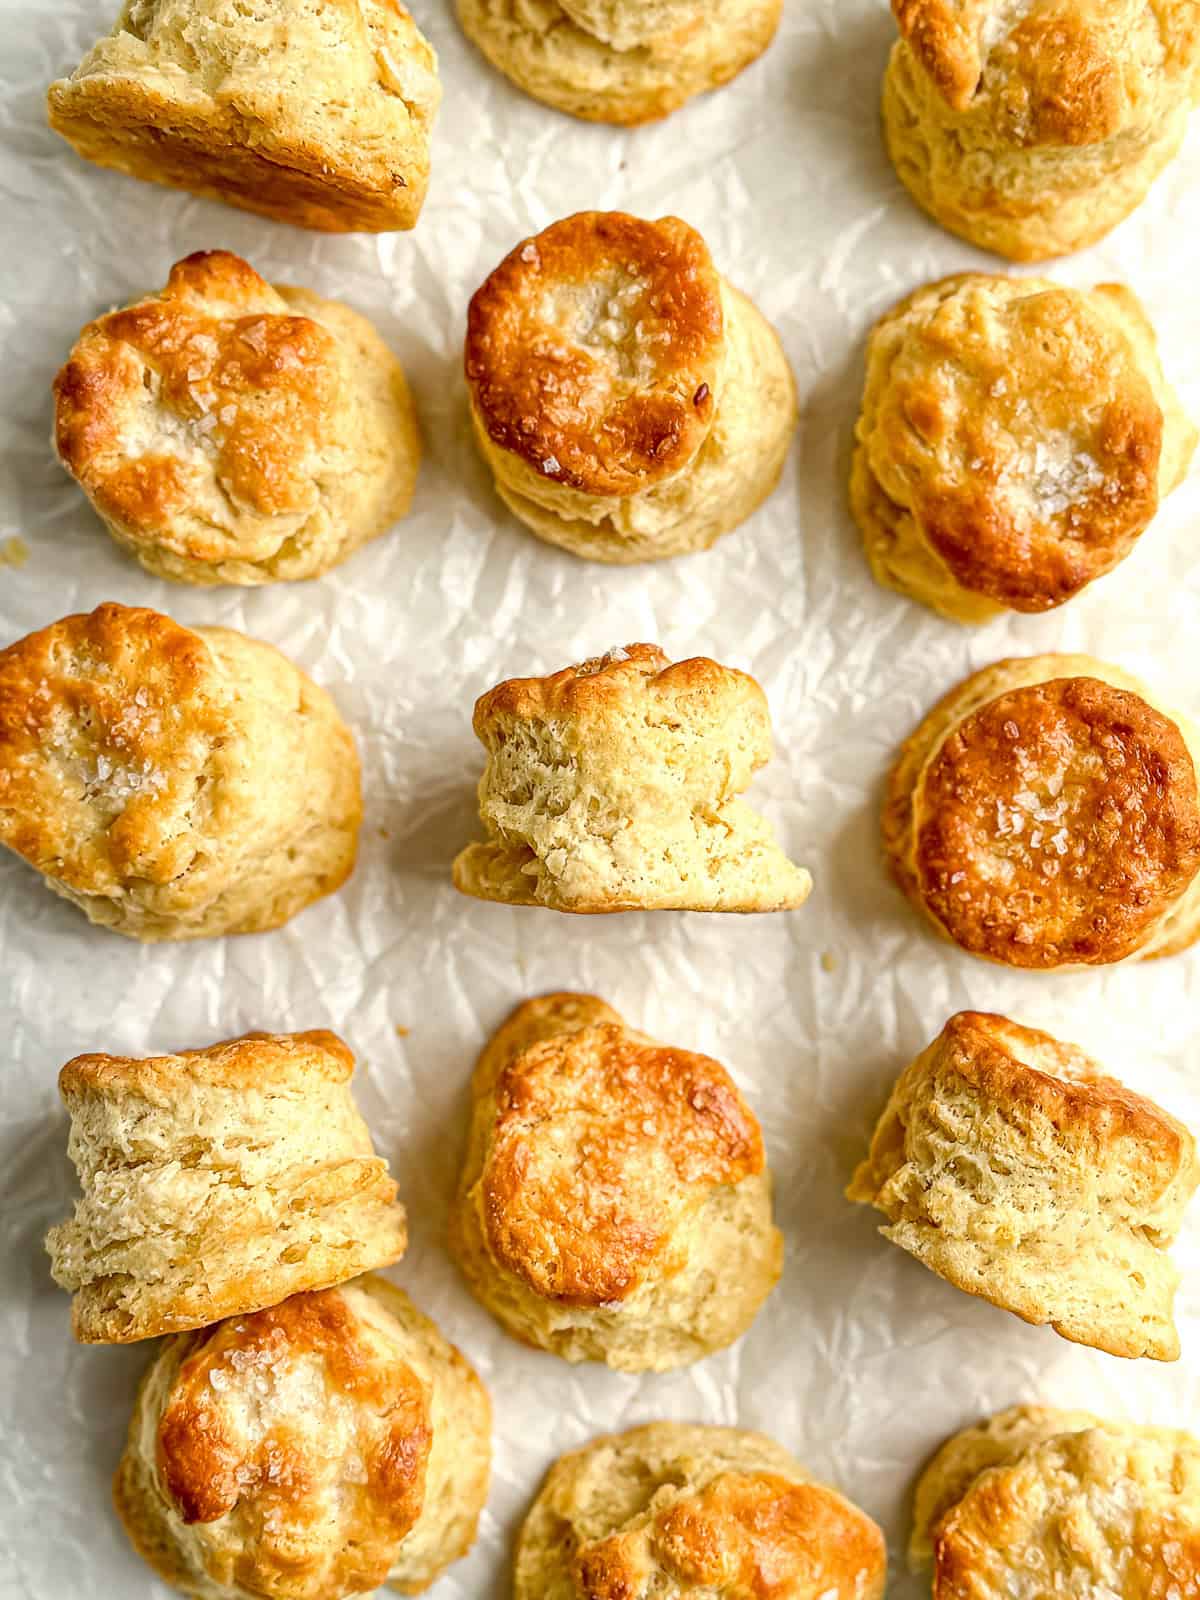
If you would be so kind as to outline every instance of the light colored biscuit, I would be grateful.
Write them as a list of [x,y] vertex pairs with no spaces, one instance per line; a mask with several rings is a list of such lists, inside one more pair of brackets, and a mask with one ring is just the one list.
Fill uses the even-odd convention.
[[966,1012],[952,1016],[937,1039],[899,1076],[847,1198],[873,1206],[888,1218],[880,1233],[955,1286],[1036,1324],[1049,1324],[1065,1338],[1120,1356],[1176,1360],[1181,1352],[1172,1309],[1181,1274],[1168,1253],[1200,1178],[1195,1143],[1187,1128],[1151,1101],[1128,1090],[1076,1047],[1000,1016]]
[[703,550],[744,521],[774,491],[798,417],[795,384],[776,335],[754,306],[720,277],[699,234],[675,217],[646,222],[620,213],[582,213],[559,222],[516,247],[475,293],[469,309],[465,361],[476,438],[505,504],[540,537],[580,556],[621,565]]
[[772,1223],[771,1188],[759,1125],[724,1068],[710,1058],[670,1048],[628,1028],[609,1006],[589,995],[555,994],[522,1003],[484,1049],[474,1076],[470,1142],[452,1222],[452,1247],[473,1292],[513,1336],[572,1361],[599,1360],[624,1372],[663,1371],[703,1358],[746,1332],[782,1270],[782,1237]]
[[1200,933],[1200,805],[1196,784],[1200,735],[1189,721],[1169,711],[1131,675],[1085,655],[1045,655],[1003,661],[970,676],[931,711],[902,747],[889,779],[883,822],[884,845],[893,876],[912,902],[942,934],[973,954],[1020,968],[1051,969],[1165,955],[1187,947]]
[[700,657],[672,664],[656,645],[633,644],[543,678],[509,679],[479,698],[473,726],[489,757],[479,787],[480,814],[490,839],[462,850],[452,869],[456,887],[479,898],[579,913],[669,909],[751,912],[790,909],[802,904],[811,889],[810,875],[783,856],[770,825],[737,798],[773,753],[766,697],[753,677]]
[[514,1600],[767,1600],[882,1600],[888,1559],[881,1531],[864,1513],[832,1489],[810,1478],[787,1451],[765,1435],[727,1427],[655,1423],[601,1439],[559,1460],[548,1475],[522,1527],[515,1562]]
[[116,1509],[138,1553],[170,1584],[199,1600],[346,1600],[386,1582],[406,1594],[420,1593],[470,1548],[487,1491],[491,1450],[489,1397],[470,1365],[398,1288],[370,1275],[336,1289],[296,1295],[275,1306],[167,1340],[143,1378],[114,1487]]
[[97,1055],[78,1057],[63,1068],[58,1085],[71,1117],[69,1151],[83,1191],[71,1218],[51,1230],[46,1241],[56,1282],[72,1293],[75,1336],[85,1342],[122,1343],[193,1328],[270,1305],[297,1291],[330,1286],[400,1259],[406,1244],[405,1212],[350,1093],[353,1053],[331,1032],[287,1035],[252,1034],[200,1050],[144,1059]]
[[1183,1431],[1095,1421],[1084,1414],[1015,1407],[951,1440],[930,1464],[917,1490],[917,1516],[937,1519],[915,1529],[913,1548],[933,1564],[933,1600],[1100,1600],[1163,1600],[1200,1594],[1200,1443]]
[[561,0],[457,0],[458,15],[465,33],[489,61],[525,93],[551,107],[583,119],[630,126],[662,118],[695,96],[725,84],[758,58],[771,43],[782,15],[782,0],[723,0],[716,5],[698,0]]
[[225,628],[188,629],[152,610],[106,604],[89,613],[67,617],[0,651],[0,841],[42,873],[49,888],[81,908],[92,922],[144,941],[203,937],[272,929],[342,884],[353,869],[362,810],[358,759],[352,736],[329,697],[273,647]]
[[898,174],[918,204],[950,231],[1013,260],[1039,260],[1073,251],[1097,241],[1140,205],[1152,183],[1179,149],[1200,79],[1200,15],[1193,0],[914,0],[892,0],[902,38],[892,52],[884,80],[883,113],[887,147]]
[[1035,613],[1061,604],[1125,558],[1167,494],[1184,478],[1198,437],[1161,370],[1153,330],[1133,293],[1116,284],[1081,292],[1046,280],[967,273],[944,279],[906,297],[876,324],[869,339],[866,382],[851,476],[851,503],[876,580],[960,621],[982,622],[1008,608]]
[[86,159],[139,178],[183,189],[298,226],[334,232],[409,229],[416,223],[428,185],[430,137],[441,95],[435,54],[398,0],[257,0],[253,7],[236,0],[127,0],[113,32],[93,46],[70,77],[53,82],[48,93],[49,123]]
[[99,318],[84,329],[54,384],[56,448],[113,536],[153,574],[196,584],[255,584],[317,577],[394,524],[409,509],[421,450],[416,420],[402,368],[367,320],[343,305],[297,288],[270,286],[245,261],[227,252],[201,252],[174,265],[165,289]]

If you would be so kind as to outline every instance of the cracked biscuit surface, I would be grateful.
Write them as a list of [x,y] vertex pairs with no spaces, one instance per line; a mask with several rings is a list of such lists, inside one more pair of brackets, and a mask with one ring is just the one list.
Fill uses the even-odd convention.
[[1155,179],[1179,149],[1200,82],[1200,15],[1191,0],[919,0],[892,0],[901,36],[893,50],[884,80],[883,111],[886,144],[897,173],[918,204],[951,232],[1014,260],[1040,260],[1080,249],[1102,237],[1141,203]]
[[1200,1176],[1193,1136],[1175,1117],[1110,1077],[1080,1049],[1000,1016],[966,1012],[952,1016],[937,1039],[901,1074],[846,1196],[885,1214],[882,1234],[953,1285],[1036,1324],[1049,1324],[1065,1338],[1128,1358],[1178,1359],[1180,1346],[1172,1309],[1181,1274],[1168,1254]]
[[154,574],[194,584],[255,584],[311,578],[328,570],[404,516],[411,500],[421,450],[415,415],[402,369],[365,317],[301,288],[271,286],[238,256],[220,251],[193,254],[172,267],[165,289],[98,318],[84,329],[54,384],[56,449],[115,539]]
[[702,550],[746,519],[776,487],[798,415],[794,382],[777,337],[755,307],[719,275],[699,234],[675,217],[646,221],[620,213],[588,212],[564,219],[515,247],[476,292],[469,308],[465,364],[476,438],[504,502],[535,534],[580,556],[621,565]]
[[307,228],[335,232],[410,229],[420,213],[428,183],[430,137],[441,94],[434,53],[398,0],[172,0],[128,0],[111,34],[96,43],[71,75],[52,84],[48,93],[49,123],[88,161]]
[[811,887],[811,877],[784,856],[769,825],[738,798],[772,751],[770,720],[763,691],[753,678],[703,657],[672,663],[657,646],[636,643],[545,677],[507,680],[479,698],[473,728],[489,755],[479,787],[480,815],[490,838],[461,851],[452,869],[456,888],[479,898],[579,913],[669,909],[752,912],[791,909],[803,903]]
[[694,96],[726,83],[759,57],[772,42],[782,13],[781,0],[629,0],[494,0],[456,0],[462,29],[492,65],[530,96],[554,108],[587,120],[631,126],[667,116]]
[[331,1032],[252,1034],[203,1049],[144,1059],[96,1055],[77,1057],[60,1072],[60,1091],[72,1119],[68,1150],[83,1191],[71,1218],[51,1230],[46,1241],[56,1281],[73,1294],[73,1327],[82,1342],[123,1343],[199,1326],[274,1303],[299,1290],[327,1286],[400,1259],[406,1244],[405,1213],[350,1092],[353,1053]]
[[368,1275],[335,1289],[297,1294],[272,1307],[166,1340],[143,1379],[114,1485],[115,1506],[135,1548],[163,1578],[197,1600],[345,1600],[387,1583],[405,1593],[420,1593],[471,1546],[487,1490],[490,1462],[490,1406],[486,1392],[470,1365],[398,1288]]
[[1016,1406],[954,1436],[932,1459],[917,1486],[912,1554],[919,1565],[933,1565],[933,1600],[1036,1600],[1051,1594],[1064,1600],[1163,1600],[1200,1594],[1200,1442],[1184,1431],[1097,1420],[1085,1413]]
[[655,1423],[596,1440],[552,1466],[522,1527],[516,1554],[513,1600],[759,1600],[882,1600],[888,1562],[882,1533],[870,1518],[834,1490],[810,1478],[787,1451],[763,1434],[719,1426]]
[[1200,932],[1200,808],[1196,778],[1200,739],[1190,722],[1161,707],[1142,684],[1121,670],[1087,656],[1047,655],[1007,660],[974,674],[939,702],[905,743],[890,775],[882,826],[886,854],[896,883],[942,934],[973,954],[1011,966],[1045,970],[1170,954],[1191,944]]
[[63,619],[0,651],[0,841],[40,871],[50,889],[79,906],[92,922],[144,941],[214,936],[276,928],[316,899],[337,890],[353,870],[362,811],[358,759],[353,738],[329,696],[270,645],[225,628],[188,629],[149,609],[109,605]]
[[1118,284],[1078,291],[1041,279],[967,273],[947,278],[908,295],[876,324],[869,339],[866,381],[851,474],[851,503],[876,580],[960,621],[981,622],[1008,609],[1034,613],[1062,604],[1123,560],[1152,519],[1162,498],[1182,481],[1195,448],[1196,432],[1163,374],[1151,328],[1134,294]]
[[486,1045],[474,1075],[470,1140],[452,1223],[452,1247],[473,1292],[514,1336],[572,1361],[599,1360],[623,1371],[663,1371],[703,1358],[743,1335],[778,1279],[783,1241],[772,1221],[771,1186],[759,1125],[724,1068],[711,1058],[665,1046],[627,1027],[614,1010],[593,996],[561,993],[523,1002]]

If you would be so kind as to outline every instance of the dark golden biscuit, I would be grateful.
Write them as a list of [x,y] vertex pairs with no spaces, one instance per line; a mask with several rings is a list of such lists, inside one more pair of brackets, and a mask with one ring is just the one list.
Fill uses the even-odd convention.
[[974,675],[943,700],[906,743],[892,772],[882,830],[893,874],[910,899],[949,937],[968,951],[1009,965],[1045,969],[1169,953],[1192,942],[1200,928],[1195,882],[1200,865],[1200,811],[1191,729],[1155,707],[1136,680],[1088,657],[1048,656],[1003,662]]
[[474,1076],[472,1131],[452,1226],[453,1247],[473,1291],[513,1335],[572,1360],[597,1359],[626,1371],[665,1370],[706,1356],[744,1334],[779,1275],[783,1242],[771,1219],[771,1185],[758,1124],[725,1070],[710,1058],[665,1046],[628,1028],[611,1008],[589,995],[556,994],[523,1003],[486,1046]]

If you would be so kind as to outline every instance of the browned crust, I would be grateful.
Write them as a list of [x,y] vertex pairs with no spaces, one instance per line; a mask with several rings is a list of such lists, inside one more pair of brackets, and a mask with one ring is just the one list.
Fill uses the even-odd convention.
[[354,1070],[354,1054],[338,1036],[327,1030],[312,1030],[301,1033],[274,1035],[256,1031],[200,1049],[149,1058],[118,1057],[99,1053],[76,1056],[60,1070],[59,1091],[65,1101],[91,1094],[99,1096],[147,1088],[161,1090],[179,1083],[184,1077],[205,1087],[238,1089],[266,1086],[294,1080],[342,1082],[349,1080]]
[[[274,1521],[312,1528],[306,1465],[300,1444],[284,1423],[266,1433],[249,1458],[223,1412],[221,1389],[248,1381],[241,1375],[257,1366],[310,1354],[320,1359],[326,1391],[344,1397],[363,1416],[358,1429],[363,1480],[355,1486],[356,1512],[346,1543],[350,1569],[343,1574],[349,1590],[370,1589],[385,1578],[397,1543],[412,1529],[423,1507],[426,1468],[432,1440],[429,1398],[424,1385],[408,1365],[396,1359],[384,1361],[364,1346],[356,1318],[337,1289],[293,1295],[279,1305],[196,1333],[181,1363],[157,1427],[157,1464],[163,1486],[186,1524],[215,1522],[236,1509],[262,1534],[242,1576],[257,1583],[286,1574],[289,1565],[284,1549],[272,1550],[269,1531]],[[215,1373],[224,1380],[220,1390],[212,1380]]]
[[[725,338],[719,280],[702,237],[676,217],[647,222],[622,213],[585,212],[569,217],[516,246],[474,294],[469,309],[464,367],[474,403],[487,436],[550,480],[595,495],[628,495],[679,472],[703,442],[715,412]],[[648,366],[636,380],[622,374],[614,357],[592,340],[580,294],[606,282],[638,285],[637,301],[625,311],[636,358]]]
[[515,678],[504,681],[481,696],[474,707],[473,727],[478,738],[486,744],[497,726],[511,720],[595,720],[626,712],[630,695],[653,687],[655,693],[685,701],[709,702],[734,684],[760,703],[765,722],[765,699],[757,682],[749,675],[701,656],[673,663],[657,645],[637,643],[603,657],[592,658],[544,677]]
[[[183,803],[173,771],[176,753],[204,738],[219,741],[227,729],[229,705],[208,645],[199,635],[155,611],[105,603],[89,614],[72,614],[0,650],[0,841],[45,873],[82,892],[105,892],[125,874],[167,884],[188,866],[194,849],[187,838],[168,838],[158,819],[164,808]],[[131,795],[120,816],[103,833],[92,833],[83,824],[87,801],[70,802],[52,776],[55,719],[63,710],[78,723],[103,732],[99,750],[161,772],[164,782]]]
[[196,427],[206,417],[213,423],[211,472],[233,503],[265,517],[304,510],[313,498],[311,443],[341,396],[339,351],[330,332],[308,317],[292,315],[274,290],[244,260],[224,252],[196,252],[173,266],[164,290],[89,323],[54,381],[56,448],[61,459],[102,513],[136,537],[153,538],[193,501],[193,471],[166,447],[130,454],[125,433],[136,396],[152,378],[162,410]]
[[[1020,1025],[999,1014],[968,1012],[955,1013],[947,1022],[940,1037],[939,1066],[950,1066],[960,1078],[975,1085],[989,1101],[1039,1113],[1083,1150],[1103,1150],[1120,1141],[1127,1161],[1144,1175],[1149,1188],[1137,1201],[1149,1207],[1174,1183],[1180,1170],[1195,1162],[1195,1143],[1188,1129],[1165,1110],[1106,1074],[1080,1050],[1042,1031]],[[1005,1041],[1015,1036],[1031,1048],[1052,1053],[1064,1075],[1049,1074],[1023,1061]]]
[[[626,1299],[669,1248],[680,1204],[763,1171],[765,1159],[759,1126],[724,1068],[710,1058],[657,1044],[613,1021],[579,1027],[571,996],[554,996],[534,1003],[537,1024],[517,1011],[503,1030],[509,1040],[536,1026],[540,1039],[510,1056],[492,1084],[496,1102],[481,1179],[484,1225],[490,1250],[497,1262],[546,1299],[591,1308]],[[548,1007],[557,1007],[568,1029],[550,1037],[541,1032]]]
[[665,1582],[664,1593],[717,1593],[741,1600],[786,1600],[790,1596],[819,1597],[823,1600],[862,1600],[881,1593],[888,1563],[882,1533],[872,1521],[840,1495],[816,1482],[795,1482],[772,1472],[718,1474],[701,1490],[673,1500],[644,1526],[585,1545],[576,1560],[575,1574],[581,1600],[626,1600],[645,1593],[646,1565]]
[[[904,759],[893,771],[885,831],[900,886],[964,949],[1013,966],[1038,968],[1117,961],[1135,952],[1200,869],[1200,808],[1192,759],[1178,727],[1136,695],[1093,678],[1060,678],[998,696],[958,722],[919,776],[915,793],[902,792]],[[910,808],[916,831],[915,878],[895,852],[903,816]],[[1062,778],[1057,797],[1047,792],[1050,779]],[[1031,793],[1039,803],[1032,809],[1023,798]]]
[[[1152,385],[1121,330],[1104,314],[1108,300],[1119,301],[1124,315],[1145,321],[1140,305],[1122,286],[1105,284],[1088,293],[1039,281],[1010,297],[1011,281],[963,272],[929,285],[902,300],[875,325],[873,342],[903,328],[866,448],[869,461],[874,443],[909,489],[908,504],[924,537],[963,588],[1014,609],[1036,613],[1060,605],[1119,562],[1153,518],[1159,503],[1158,475],[1166,424]],[[1030,510],[1007,484],[1019,448],[1034,462],[1044,439],[1069,438],[1090,476]],[[1020,490],[1034,497],[1039,469],[1032,464],[1020,469]],[[1001,299],[980,301],[994,285]]]
[[944,0],[892,0],[892,9],[902,36],[948,103],[956,109],[963,110],[968,107],[978,87],[983,65],[978,43],[978,28],[972,25],[977,19],[979,6],[953,7]]
[[[1200,1533],[1195,1500],[1198,1472],[1195,1441],[1184,1433],[1105,1425],[1057,1436],[1022,1453],[1015,1461],[980,1473],[934,1531],[933,1600],[990,1600],[999,1593],[1089,1592],[1121,1595],[1122,1600],[1188,1600],[1200,1593]],[[1077,1585],[1084,1578],[1093,1580],[1087,1591]]]
[[997,0],[891,0],[902,38],[950,108],[966,113],[979,93],[989,91],[1012,142],[1027,146],[1085,146],[1103,143],[1119,132],[1128,112],[1120,32],[1105,26],[1109,10],[1144,11],[1144,3],[1097,8],[1101,22],[1085,8],[1065,5],[1036,7],[1015,22],[1005,42],[1003,61],[994,78],[989,70],[993,53],[984,42],[985,23],[997,8]]

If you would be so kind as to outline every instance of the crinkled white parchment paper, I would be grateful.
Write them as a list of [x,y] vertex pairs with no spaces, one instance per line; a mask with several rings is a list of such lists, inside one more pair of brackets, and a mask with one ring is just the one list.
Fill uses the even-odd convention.
[[[960,955],[928,934],[884,878],[875,823],[888,755],[929,703],[969,670],[1015,651],[1086,649],[1133,669],[1197,709],[1199,476],[1174,494],[1129,561],[1060,613],[964,630],[874,586],[845,508],[845,478],[868,323],[914,284],[968,266],[995,266],[918,215],[887,165],[877,134],[877,86],[894,29],[881,0],[794,0],[769,55],[731,86],[654,127],[630,133],[575,123],[519,95],[459,37],[448,0],[413,0],[417,19],[439,49],[445,88],[429,200],[415,233],[336,238],[291,229],[86,166],[44,127],[43,91],[112,20],[110,0],[7,0],[3,31],[0,541],[24,539],[28,563],[0,568],[0,643],[110,597],[244,629],[278,645],[332,691],[357,734],[365,763],[367,813],[360,867],[346,890],[265,937],[146,949],[89,926],[11,855],[0,861],[0,998],[7,1023],[0,1136],[0,1595],[52,1600],[92,1594],[141,1600],[167,1594],[131,1552],[109,1508],[108,1485],[146,1349],[77,1348],[39,1241],[74,1193],[54,1075],[66,1058],[91,1048],[141,1054],[203,1044],[250,1029],[335,1028],[359,1053],[358,1098],[408,1203],[413,1245],[394,1275],[477,1363],[497,1402],[494,1488],[475,1551],[436,1590],[441,1600],[506,1596],[510,1539],[550,1460],[600,1432],[665,1417],[765,1428],[884,1522],[893,1548],[897,1600],[925,1592],[900,1567],[912,1474],[944,1434],[991,1408],[1037,1398],[1117,1416],[1200,1425],[1200,1209],[1180,1246],[1184,1356],[1179,1365],[1130,1364],[1074,1347],[958,1293],[877,1237],[871,1215],[840,1196],[894,1074],[958,1007],[996,1008],[1089,1046],[1115,1071],[1200,1127],[1195,1038],[1200,954],[1084,975],[1012,974]],[[651,1034],[727,1062],[764,1123],[788,1248],[783,1283],[735,1349],[676,1375],[634,1379],[523,1350],[466,1293],[442,1247],[476,1050],[520,998],[556,987],[595,990]],[[257,591],[190,589],[153,580],[112,544],[49,451],[50,380],[83,321],[163,280],[178,256],[219,245],[241,252],[266,276],[342,297],[371,316],[405,361],[422,415],[427,452],[411,517],[322,581]],[[804,420],[779,493],[751,522],[704,555],[631,570],[584,564],[535,540],[495,500],[469,438],[459,360],[465,308],[472,289],[517,239],[582,206],[685,216],[779,329],[800,385]],[[586,919],[476,904],[450,888],[451,856],[474,833],[472,700],[503,676],[548,670],[632,639],[749,668],[768,690],[779,750],[751,793],[817,883],[800,913],[752,918],[665,914]],[[1171,376],[1200,415],[1200,118],[1188,146],[1144,207],[1104,245],[1055,269],[1069,283],[1128,280],[1158,323]]]

